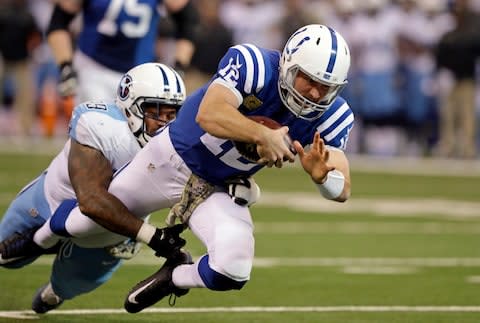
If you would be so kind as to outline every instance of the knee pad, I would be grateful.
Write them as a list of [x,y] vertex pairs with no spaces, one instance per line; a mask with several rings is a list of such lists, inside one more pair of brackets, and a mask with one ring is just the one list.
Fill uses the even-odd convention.
[[208,263],[209,258],[208,254],[200,259],[198,269],[200,276],[208,289],[219,291],[236,290],[240,290],[245,284],[248,280],[241,281],[237,281],[230,278],[226,276],[211,269]]

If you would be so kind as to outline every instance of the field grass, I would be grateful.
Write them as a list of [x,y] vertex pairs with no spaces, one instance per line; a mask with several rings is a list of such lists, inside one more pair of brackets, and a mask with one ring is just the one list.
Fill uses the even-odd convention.
[[[399,174],[383,171],[380,164],[376,172],[357,171],[352,160],[353,195],[350,201],[342,205],[318,199],[313,185],[299,168],[269,169],[256,176],[265,198],[252,208],[256,231],[256,258],[251,280],[243,290],[223,293],[197,289],[178,299],[175,307],[169,307],[167,300],[162,300],[148,311],[132,315],[121,311],[125,295],[132,285],[159,268],[161,260],[154,258],[149,248],[144,248],[138,257],[126,263],[107,284],[93,292],[64,303],[58,310],[39,317],[28,311],[34,291],[49,279],[51,257],[47,256],[20,270],[0,269],[0,322],[18,322],[36,320],[47,322],[209,322],[217,323],[270,322],[413,322],[480,322],[480,194],[478,190],[479,176],[455,176]],[[52,156],[0,153],[0,209],[2,213],[20,188],[43,170]],[[187,231],[189,249],[196,257],[204,252],[203,246]],[[154,221],[161,224],[165,212],[154,214]]]

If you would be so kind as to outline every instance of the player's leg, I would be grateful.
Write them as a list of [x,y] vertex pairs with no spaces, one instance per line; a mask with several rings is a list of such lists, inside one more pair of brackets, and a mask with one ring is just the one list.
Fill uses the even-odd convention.
[[[32,242],[32,236],[34,231],[43,224],[50,215],[50,210],[43,193],[44,175],[41,175],[22,190],[12,202],[3,217],[0,223],[0,264],[8,268],[18,268],[34,261],[38,256],[42,254],[41,249],[36,249]],[[20,261],[13,260],[20,257],[27,258]]]
[[168,129],[166,129],[151,139],[147,145],[141,150],[127,166],[119,171],[114,177],[109,187],[109,192],[119,198],[132,213],[139,217],[143,217],[155,211],[172,207],[177,202],[180,200],[184,187],[190,176],[191,172],[177,153],[171,144]]
[[[60,206],[41,228],[35,233],[34,238],[35,243],[36,243],[44,248],[48,248],[57,243],[59,240],[67,238],[72,240],[80,246],[90,248],[109,246],[123,241],[127,238],[109,231],[80,212],[79,208],[74,200],[64,201]],[[63,206],[70,204],[70,206]]]
[[83,248],[76,245],[70,241],[65,241],[55,259],[49,284],[45,285],[50,289],[43,293],[37,293],[32,303],[32,309],[38,313],[42,313],[55,308],[62,304],[64,300],[68,300],[85,293],[91,292],[109,280],[117,269],[121,266],[122,260],[109,254],[106,248]]
[[206,245],[208,253],[192,264],[184,254],[179,255],[178,260],[170,259],[155,273],[139,283],[129,292],[125,301],[126,310],[133,313],[140,311],[167,296],[173,294],[177,296],[181,296],[187,293],[189,288],[196,288],[206,287],[212,290],[223,291],[242,288],[249,278],[253,263],[254,251],[253,225],[248,207],[235,204],[231,197],[225,193],[214,193],[197,207],[190,218],[189,226],[193,233]]
[[229,195],[220,192],[214,194],[196,208],[190,219],[189,226],[192,231],[206,246],[208,253],[200,258],[192,265],[183,265],[176,268],[173,272],[173,282],[178,287],[206,287],[212,290],[223,290],[240,289],[249,279],[254,257],[254,248],[253,225],[248,207],[235,204]]

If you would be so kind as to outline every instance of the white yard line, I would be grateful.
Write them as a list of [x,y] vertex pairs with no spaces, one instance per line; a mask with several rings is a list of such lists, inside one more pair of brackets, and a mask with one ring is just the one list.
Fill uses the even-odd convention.
[[[293,221],[279,222],[274,222],[254,221],[255,233],[259,234],[268,233],[297,235],[307,233],[360,234],[414,234],[429,235],[452,234],[480,234],[480,223],[472,223],[472,221],[463,222],[405,222],[395,221],[382,222],[378,221],[311,221],[297,222]],[[256,218],[261,220],[261,217]]]
[[[392,257],[385,258],[379,257],[256,257],[254,260],[254,267],[340,267],[353,266],[376,267],[391,267],[395,266],[404,267],[451,267],[480,267],[480,258],[476,257],[433,257],[429,258],[419,257],[400,258]],[[128,266],[132,265],[137,266],[159,266],[163,264],[163,260],[153,256],[149,251],[143,251],[131,261],[125,261],[123,265]],[[47,255],[38,259],[29,266],[42,265],[51,265],[53,260],[53,256]],[[197,256],[193,255],[195,260]]]
[[[325,312],[420,312],[429,313],[452,312],[480,312],[480,306],[407,306],[399,305],[385,306],[381,305],[375,306],[349,305],[343,306],[306,306],[300,307],[286,306],[264,307],[259,306],[231,307],[222,307],[172,308],[148,308],[142,311],[141,314],[154,313],[163,313],[167,314],[172,313],[254,313],[271,312],[281,313],[304,312],[316,312],[320,313]],[[38,319],[54,315],[81,315],[124,314],[128,313],[123,309],[88,309],[66,310],[59,309],[50,312],[44,316],[38,316],[32,310],[10,311],[0,311],[0,317],[23,319]]]
[[309,257],[263,257],[254,259],[254,267],[305,267],[339,267],[352,266],[383,267],[387,266],[392,267],[394,266],[407,267],[480,267],[480,258],[439,257],[425,258],[421,257],[407,258],[401,258],[389,257],[387,258],[375,257]]
[[422,215],[433,215],[436,217],[441,216],[449,218],[480,218],[480,202],[473,202],[438,199],[429,199],[425,198],[419,199],[391,199],[375,198],[373,199],[352,197],[347,203],[336,203],[319,197],[318,193],[298,192],[262,192],[262,196],[256,205],[274,207],[283,207],[308,212],[319,212],[340,214],[343,213],[369,213],[373,215],[382,215],[387,216],[391,215],[408,217]]

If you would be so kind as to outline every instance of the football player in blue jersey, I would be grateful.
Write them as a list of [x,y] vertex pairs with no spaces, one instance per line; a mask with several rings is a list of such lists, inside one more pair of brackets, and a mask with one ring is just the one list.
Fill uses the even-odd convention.
[[[21,191],[13,201],[0,222],[0,266],[8,268],[20,268],[32,262],[39,256],[46,253],[57,253],[50,282],[39,290],[32,304],[35,312],[42,313],[57,307],[65,300],[90,291],[107,281],[120,266],[122,259],[133,256],[138,250],[138,245],[126,242],[124,236],[119,236],[112,242],[88,248],[75,244],[68,240],[63,243],[52,242],[47,249],[40,247],[50,241],[35,242],[35,235],[45,230],[56,227],[55,219],[63,216],[78,204],[85,215],[95,218],[98,213],[109,207],[114,196],[108,193],[107,189],[115,171],[130,160],[153,135],[158,129],[174,119],[186,96],[185,85],[178,73],[168,66],[158,63],[146,63],[137,66],[127,72],[119,82],[116,101],[88,101],[79,105],[74,109],[69,128],[69,138],[61,151],[51,162],[47,169]],[[179,237],[180,229],[160,229],[150,245],[159,255],[168,256],[174,249],[182,247],[186,242]]]
[[[170,256],[158,271],[135,286],[124,301],[127,312],[138,312],[170,294],[182,296],[191,288],[205,288],[218,291],[241,289],[250,278],[254,255],[253,223],[248,206],[259,198],[259,188],[250,177],[264,167],[282,167],[285,162],[293,162],[296,154],[303,168],[324,198],[344,203],[349,197],[351,189],[349,163],[344,151],[354,119],[351,109],[339,93],[346,84],[350,61],[350,51],[343,37],[330,27],[322,25],[307,25],[297,30],[288,40],[282,53],[248,44],[237,45],[230,48],[219,62],[217,72],[210,81],[187,98],[175,120],[160,131],[135,157],[130,163],[116,173],[108,190],[127,206],[110,213],[114,205],[97,215],[110,221],[97,220],[104,228],[82,214],[80,208],[75,208],[68,216],[56,218],[57,234],[85,239],[94,232],[104,237],[118,233],[148,244],[158,232],[158,228],[142,220],[143,216],[155,210],[172,207],[166,221],[170,225],[179,222],[189,228],[206,246],[207,253],[193,262],[189,254],[182,250]],[[259,158],[253,160],[241,154],[235,142],[254,144]],[[248,116],[261,116],[271,118],[284,126],[272,130],[252,120]],[[287,133],[294,140],[291,148],[285,139]]]
[[[155,49],[160,7],[162,3],[176,25],[176,46],[175,59],[179,66],[188,67],[194,50],[193,40],[196,27],[200,23],[197,11],[191,0],[130,0],[126,1],[118,0],[57,0],[51,18],[47,32],[48,40],[60,69],[59,92],[64,97],[76,95],[76,102],[82,102],[86,100],[109,97],[113,95],[112,91],[123,74],[130,69],[139,64],[156,61]],[[72,20],[81,13],[82,20],[81,29],[74,51],[69,26]]]

